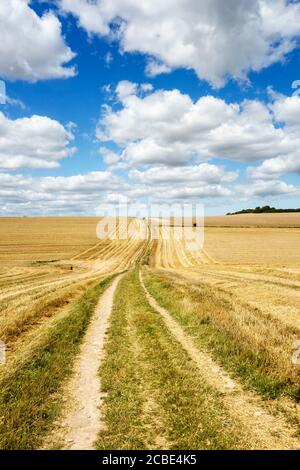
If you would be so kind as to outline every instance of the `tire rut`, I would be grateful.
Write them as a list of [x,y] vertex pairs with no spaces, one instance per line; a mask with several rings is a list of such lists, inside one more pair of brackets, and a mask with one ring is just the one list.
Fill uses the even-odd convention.
[[192,338],[183,329],[167,310],[160,306],[152,295],[148,291],[143,281],[141,270],[139,274],[141,285],[145,292],[146,297],[151,307],[160,314],[169,330],[194,362],[208,384],[220,392],[222,397],[223,402],[231,414],[237,418],[248,431],[253,443],[253,448],[262,449],[300,449],[300,440],[293,436],[297,430],[289,426],[282,416],[274,416],[267,411],[263,405],[263,401],[257,395],[245,391],[240,384],[232,379],[211,357],[208,353],[200,350],[196,347]]
[[66,429],[65,440],[65,448],[72,450],[92,450],[98,434],[102,426],[101,417],[101,390],[99,374],[99,370],[103,357],[105,336],[108,326],[109,318],[112,311],[114,294],[123,275],[121,273],[113,282],[102,295],[96,308],[94,316],[91,323],[88,328],[84,341],[81,347],[81,351],[74,368],[74,375],[69,385],[69,393],[72,403],[71,410],[67,413],[62,422],[61,427]]

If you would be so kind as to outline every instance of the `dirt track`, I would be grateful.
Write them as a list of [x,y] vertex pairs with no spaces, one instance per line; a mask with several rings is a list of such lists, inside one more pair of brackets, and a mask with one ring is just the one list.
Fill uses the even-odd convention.
[[114,294],[122,275],[117,277],[101,297],[81,348],[80,354],[74,368],[74,376],[69,386],[69,395],[71,399],[71,408],[61,424],[68,429],[65,440],[67,448],[74,450],[89,450],[93,449],[93,443],[96,439],[101,426],[101,415],[100,381],[98,372],[103,355],[104,341],[110,315],[112,310]]

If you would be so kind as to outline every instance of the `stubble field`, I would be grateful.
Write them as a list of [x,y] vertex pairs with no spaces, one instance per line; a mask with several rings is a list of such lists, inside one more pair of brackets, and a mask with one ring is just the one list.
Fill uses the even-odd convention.
[[292,363],[293,343],[300,338],[300,214],[260,214],[206,218],[204,249],[189,251],[184,240],[164,239],[165,226],[159,229],[159,240],[153,240],[147,222],[141,219],[131,220],[131,236],[125,240],[111,239],[99,240],[96,235],[97,218],[40,218],[0,219],[0,339],[6,344],[6,363],[0,366],[1,393],[0,400],[0,449],[34,448],[169,449],[300,448],[299,427],[300,365]]

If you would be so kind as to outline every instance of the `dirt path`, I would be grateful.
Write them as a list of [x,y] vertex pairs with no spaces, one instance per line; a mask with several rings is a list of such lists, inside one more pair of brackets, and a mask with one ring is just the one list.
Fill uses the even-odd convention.
[[268,449],[300,449],[300,440],[292,436],[297,430],[290,427],[282,417],[271,415],[263,405],[263,401],[256,395],[245,391],[239,383],[231,379],[229,375],[211,358],[209,354],[198,349],[195,345],[193,340],[183,329],[175,319],[171,316],[167,310],[160,306],[147,290],[144,284],[141,271],[140,273],[140,281],[149,303],[163,318],[167,327],[195,363],[206,381],[210,385],[221,393],[223,402],[233,416],[236,416],[249,432],[249,438],[253,444],[253,448]]
[[74,375],[69,385],[69,392],[73,406],[63,420],[62,427],[67,429],[65,440],[66,444],[66,448],[73,450],[89,450],[93,449],[93,444],[96,439],[101,426],[101,413],[99,409],[101,404],[100,385],[100,381],[98,373],[103,355],[105,335],[108,325],[109,318],[112,310],[114,294],[122,275],[119,275],[101,297],[95,312],[94,317],[87,331],[84,341],[82,345],[80,354],[75,364],[74,371]]

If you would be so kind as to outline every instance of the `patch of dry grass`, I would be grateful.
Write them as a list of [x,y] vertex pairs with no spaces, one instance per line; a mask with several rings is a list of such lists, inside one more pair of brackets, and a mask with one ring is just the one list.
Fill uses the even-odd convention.
[[300,374],[299,369],[294,367],[291,361],[291,349],[293,342],[299,335],[299,330],[285,325],[274,317],[239,301],[222,290],[208,285],[202,281],[193,282],[173,273],[157,273],[146,270],[145,284],[156,299],[172,313],[175,317],[196,339],[201,347],[208,349],[228,370],[233,372],[249,387],[255,389],[265,396],[273,398],[285,394],[297,400],[300,400],[300,389],[299,384]]
[[100,432],[97,444],[97,449],[216,449],[251,448],[252,443],[248,439],[240,423],[228,413],[220,393],[209,386],[185,351],[168,330],[161,317],[150,307],[139,281],[138,270],[131,272],[121,281],[116,295],[106,347],[106,356],[100,371],[101,375],[102,391],[105,395],[103,410],[104,429]]

